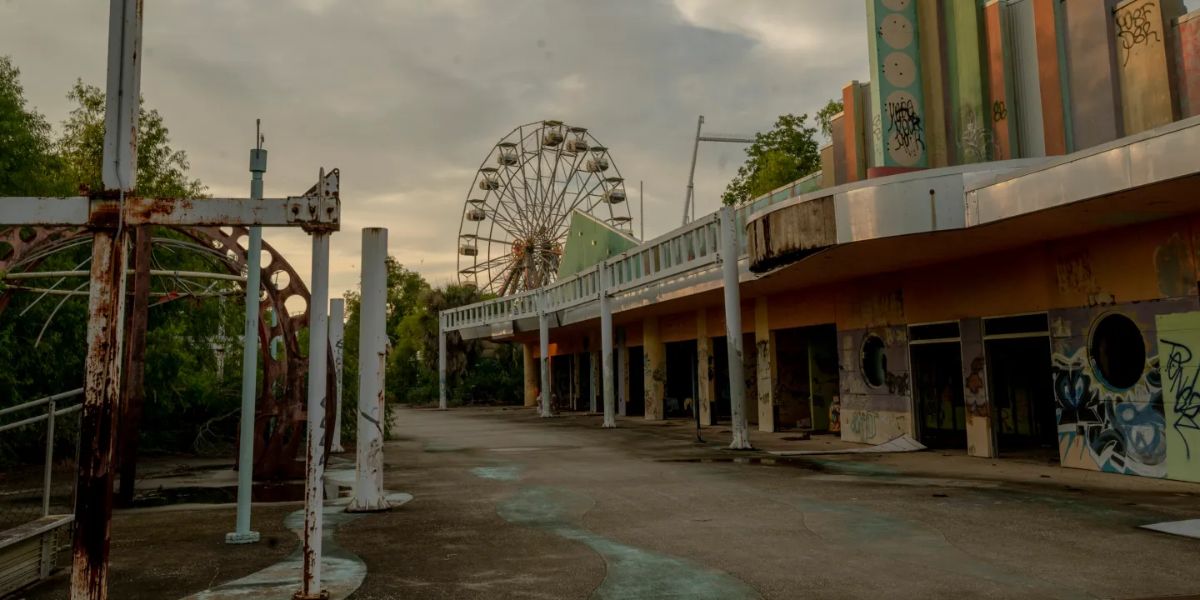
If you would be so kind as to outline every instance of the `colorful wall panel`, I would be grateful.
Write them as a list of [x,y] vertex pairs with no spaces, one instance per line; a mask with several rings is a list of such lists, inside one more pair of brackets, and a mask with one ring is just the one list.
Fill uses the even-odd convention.
[[1200,311],[1157,316],[1158,351],[1166,434],[1167,477],[1173,479],[1200,482],[1200,388],[1197,384],[1200,373]]
[[923,100],[920,45],[916,0],[867,0],[868,20],[871,30],[869,37],[870,57],[873,80],[871,99],[873,116],[879,121],[879,127],[874,129],[874,168],[881,170],[880,174],[928,166],[926,120]]
[[1033,0],[1010,0],[1003,11],[1012,44],[1008,48],[1011,64],[1014,102],[1009,104],[1010,119],[1015,118],[1018,135],[1014,144],[1015,156],[1026,157],[1038,157],[1046,155],[1040,69]]
[[831,121],[831,137],[832,141],[834,173],[835,183],[839,185],[849,181],[848,176],[849,164],[848,159],[847,148],[844,142],[845,136],[846,122],[845,113],[843,112],[834,117]]
[[1081,149],[1106,143],[1123,136],[1123,124],[1119,88],[1117,84],[1117,70],[1115,42],[1115,24],[1111,13],[1116,0],[1063,0],[1064,27],[1067,62],[1067,80],[1071,95],[1069,106],[1075,149]]
[[929,167],[943,167],[949,164],[946,127],[947,112],[945,86],[944,41],[942,37],[942,19],[941,9],[937,1],[917,1],[918,30],[921,32],[919,48],[922,96],[924,100],[926,141]]
[[1015,114],[1010,114],[1010,108],[1014,104],[1012,84],[1008,66],[1010,63],[1006,6],[1002,0],[989,0],[983,9],[988,89],[988,102],[989,110],[987,116],[990,125],[992,160],[1007,160],[1015,157],[1016,141]]
[[1186,117],[1200,115],[1200,11],[1195,11],[1185,16],[1179,18],[1177,22],[1176,33],[1179,49],[1178,64],[1181,116]]
[[949,124],[947,136],[950,140],[952,160],[955,165],[987,161],[992,154],[990,127],[987,120],[991,113],[985,106],[983,61],[979,6],[975,3],[956,0],[944,0],[942,5],[947,61],[948,114]]
[[1130,135],[1173,122],[1176,115],[1176,102],[1173,86],[1173,46],[1169,37],[1171,20],[1182,13],[1181,5],[1175,0],[1127,0],[1118,4],[1114,16],[1116,30],[1118,75],[1122,100],[1122,111],[1125,134]]
[[1062,75],[1063,65],[1063,49],[1060,45],[1061,10],[1056,9],[1061,0],[1026,0],[1033,4],[1042,118],[1045,153],[1052,156],[1066,154],[1068,150],[1068,142],[1066,105]]
[[848,182],[858,181],[866,178],[866,157],[867,151],[865,139],[867,129],[864,111],[862,87],[857,81],[852,81],[843,88],[842,94],[844,113],[842,145],[845,149],[847,168],[844,179]]

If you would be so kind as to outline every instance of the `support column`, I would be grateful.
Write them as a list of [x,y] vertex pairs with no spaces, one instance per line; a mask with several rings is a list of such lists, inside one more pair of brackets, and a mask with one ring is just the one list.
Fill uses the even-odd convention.
[[[602,387],[604,416],[603,427],[612,428],[616,426],[616,393],[618,385],[615,380],[613,371],[614,363],[613,332],[611,300],[606,289],[601,291],[600,298],[601,328],[601,354],[603,381]],[[602,270],[602,280],[604,279]]]
[[551,380],[549,346],[549,321],[546,309],[546,301],[544,292],[538,292],[539,318],[539,336],[540,352],[539,356],[541,380],[541,417],[545,418],[553,416],[551,404]]
[[966,427],[968,454],[972,456],[991,458],[996,456],[996,439],[991,417],[991,408],[988,393],[988,384],[982,325],[982,319],[974,318],[960,320],[961,351],[963,374],[963,394],[966,411]]
[[[113,466],[117,437],[117,415],[121,407],[120,392],[125,293],[126,231],[119,224],[115,227],[95,230],[93,237],[88,310],[87,343],[83,405],[80,420],[80,456],[78,464],[73,542],[73,564],[70,589],[72,599],[107,599],[108,567],[112,504]],[[104,189],[126,193],[135,187],[137,171],[137,132],[139,112],[142,16],[140,0],[111,0],[104,146],[102,168]]]
[[353,499],[348,508],[347,512],[364,512],[384,510],[388,508],[383,492],[384,383],[387,346],[386,323],[386,307],[387,279],[386,268],[387,246],[387,230],[382,228],[365,228],[362,232],[362,263],[359,345],[359,388],[356,451],[356,476]]
[[439,313],[439,325],[438,340],[439,344],[438,369],[439,395],[439,410],[446,410],[448,406],[447,393],[447,333],[445,330],[445,320]]
[[[254,430],[256,410],[260,311],[262,234],[260,227],[250,227],[248,233],[247,258],[247,279],[245,287],[242,370],[241,408],[239,438],[237,512],[235,531],[226,535],[226,543],[235,544],[259,542],[260,534],[250,530],[253,474]],[[267,168],[267,150],[261,148],[261,134],[256,124],[256,140],[259,146],[250,151],[251,201],[260,201],[263,194],[263,175]]]
[[334,428],[332,438],[331,453],[345,453],[341,440],[344,357],[344,324],[345,302],[343,298],[335,298],[330,300],[330,324],[329,328],[330,344],[333,353],[334,371],[333,375],[335,382]]
[[589,356],[589,392],[588,396],[589,404],[589,413],[596,414],[599,410],[599,396],[601,392],[600,387],[601,383],[600,374],[601,366],[600,351],[592,351]]
[[[322,597],[321,575],[324,493],[323,479],[325,463],[326,426],[325,421],[327,364],[328,360],[328,317],[324,308],[328,303],[330,232],[322,230],[312,231],[312,264],[310,308],[309,339],[309,376],[307,402],[307,435],[305,517],[301,587],[296,597],[304,600]],[[325,179],[322,168],[317,188],[322,190]]]
[[529,343],[522,343],[524,371],[524,406],[530,408],[537,407],[538,403],[539,387],[539,380],[538,363],[534,351],[533,345]]
[[757,357],[756,363],[757,371],[758,425],[759,431],[770,432],[776,431],[776,393],[777,371],[774,333],[769,330],[768,313],[768,302],[766,297],[758,297],[755,303],[755,341]]
[[664,405],[666,374],[665,345],[662,341],[659,330],[658,317],[647,317],[643,322],[644,390],[645,419],[651,421],[664,419]]
[[732,441],[730,445],[732,449],[751,449],[745,411],[745,388],[744,353],[742,337],[739,272],[738,263],[736,218],[733,207],[720,208],[720,258],[722,267],[729,381],[730,387]]
[[624,335],[618,335],[617,359],[619,366],[619,381],[617,382],[618,402],[618,414],[621,416],[628,416],[628,403],[630,392],[630,376],[631,378],[629,350]]
[[712,403],[716,396],[714,360],[712,346],[712,339],[708,336],[707,309],[697,309],[696,318],[697,356],[697,401],[699,405],[701,426],[710,426],[715,424],[714,413]]

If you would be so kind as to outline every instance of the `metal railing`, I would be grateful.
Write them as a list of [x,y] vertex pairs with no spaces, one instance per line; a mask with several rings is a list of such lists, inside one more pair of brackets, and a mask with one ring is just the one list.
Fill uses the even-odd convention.
[[[82,403],[59,409],[58,402],[83,395],[83,387],[69,391],[9,407],[0,410],[0,417],[33,410],[44,407],[44,413],[0,425],[0,433],[46,422],[46,438],[41,490],[41,509],[38,515],[24,515],[25,511],[14,505],[13,498],[0,498],[3,502],[0,506],[0,518],[3,527],[20,525],[19,520],[24,519],[30,521],[50,515],[55,446],[55,426],[58,418],[81,410]],[[6,494],[15,495],[20,494],[23,490],[6,490]]]
[[[626,291],[674,276],[704,268],[716,263],[718,254],[720,211],[703,217],[675,230],[639,245],[592,267],[543,288],[442,311],[442,329],[450,331],[537,316],[541,310],[551,312],[572,308],[597,300],[606,286],[610,294]],[[736,218],[742,225],[739,229],[739,258],[745,256],[744,221],[749,213],[749,206],[736,210]]]

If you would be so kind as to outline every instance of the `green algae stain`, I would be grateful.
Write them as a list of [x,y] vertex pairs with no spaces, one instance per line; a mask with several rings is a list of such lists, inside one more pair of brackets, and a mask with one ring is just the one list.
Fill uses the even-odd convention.
[[549,488],[534,487],[521,490],[498,506],[497,513],[510,523],[542,529],[564,538],[582,543],[600,555],[606,563],[607,572],[604,580],[592,595],[599,600],[636,598],[667,599],[677,598],[725,600],[756,599],[761,597],[754,589],[727,574],[684,559],[658,554],[614,541],[587,530],[573,523],[571,512],[572,506],[590,502],[588,498]]
[[501,481],[517,481],[520,477],[520,468],[516,466],[498,466],[496,467],[478,467],[472,468],[470,472],[477,477],[485,479]]

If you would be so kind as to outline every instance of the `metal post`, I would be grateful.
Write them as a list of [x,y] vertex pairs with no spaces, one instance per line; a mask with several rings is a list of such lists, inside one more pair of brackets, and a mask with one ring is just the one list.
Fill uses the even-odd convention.
[[700,135],[704,119],[703,115],[699,115],[692,156],[687,189],[686,193],[682,224],[686,225],[692,220],[691,217],[692,212],[691,207],[694,200],[694,174],[700,140]]
[[645,242],[645,228],[644,205],[644,182],[639,179],[639,206],[640,240]]
[[50,497],[52,474],[52,468],[54,455],[55,416],[56,402],[53,396],[48,400],[47,411],[47,427],[46,431],[47,438],[46,443],[43,488],[42,517],[49,516]]
[[446,410],[448,406],[447,393],[447,334],[445,330],[445,318],[439,313],[439,323],[438,340],[439,344],[438,367],[439,397],[439,406],[440,410]]
[[[71,595],[74,600],[107,598],[108,557],[111,525],[113,468],[117,434],[117,414],[119,410],[125,297],[126,234],[121,219],[114,226],[95,229],[93,239],[85,372],[85,395],[80,421],[81,444],[87,444],[78,464]],[[137,133],[139,112],[142,17],[142,0],[111,0],[104,147],[101,169],[104,188],[118,192],[123,205],[125,194],[136,186]]]
[[722,265],[729,381],[730,389],[732,441],[729,448],[736,449],[751,449],[745,410],[745,380],[743,358],[744,353],[742,333],[737,240],[735,209],[731,207],[722,207],[720,211],[720,257]]
[[135,494],[137,458],[141,417],[145,400],[144,375],[152,258],[152,226],[139,226],[131,229],[133,270],[132,293],[129,298],[126,315],[127,323],[124,333],[124,364],[117,459],[119,464],[119,480],[117,504],[126,507],[131,505]]
[[[251,530],[251,508],[253,477],[254,428],[256,405],[261,285],[261,227],[249,227],[247,254],[247,269],[245,289],[245,312],[243,336],[241,407],[239,436],[237,509],[235,531],[226,534],[226,543],[235,544],[253,543],[259,541],[260,533]],[[267,152],[261,145],[260,121],[256,120],[256,147],[250,151],[249,170],[251,174],[250,198],[253,203],[263,198],[263,175],[267,168]]]
[[387,346],[386,321],[386,303],[387,281],[386,267],[387,249],[387,230],[382,228],[365,228],[362,232],[362,262],[359,349],[359,388],[356,451],[356,476],[353,499],[348,508],[347,512],[364,512],[385,510],[389,508],[383,494],[383,455],[384,381]]
[[[328,597],[328,593],[321,589],[321,567],[323,524],[323,484],[326,432],[325,422],[327,365],[328,359],[328,315],[324,308],[328,305],[330,232],[326,229],[313,229],[312,234],[312,261],[308,360],[309,370],[307,405],[307,439],[305,511],[305,525],[303,535],[303,568],[301,588],[295,597],[300,600],[314,600]],[[325,193],[325,171],[321,169],[317,190],[322,197]]]
[[614,356],[613,345],[613,332],[611,300],[608,289],[610,271],[607,265],[601,264],[601,285],[600,302],[601,324],[601,348],[603,404],[603,428],[616,428],[616,413],[615,398],[616,384],[613,367]]
[[549,321],[546,309],[547,300],[544,291],[539,291],[538,295],[540,358],[541,380],[541,417],[552,417],[551,398],[551,382],[549,348]]
[[332,436],[331,453],[341,453],[345,451],[341,441],[343,380],[344,366],[344,326],[345,300],[341,298],[332,298],[330,302],[329,342],[334,356],[334,372],[336,396],[334,417],[334,428]]

